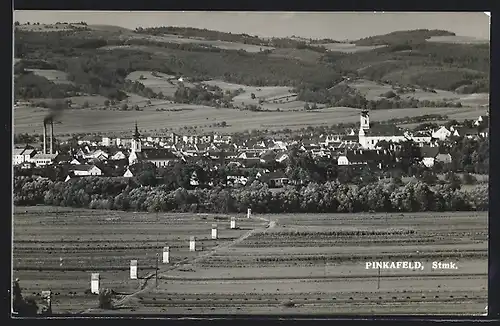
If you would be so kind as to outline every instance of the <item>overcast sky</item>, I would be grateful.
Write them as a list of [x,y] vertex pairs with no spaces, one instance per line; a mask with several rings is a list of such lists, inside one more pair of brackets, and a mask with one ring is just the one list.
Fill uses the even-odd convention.
[[458,35],[490,39],[489,17],[482,12],[390,12],[381,13],[361,12],[355,13],[329,12],[180,12],[137,12],[45,11],[16,11],[13,18],[21,23],[30,22],[48,23],[85,21],[89,24],[98,24],[115,25],[133,29],[137,27],[168,26],[177,26],[203,28],[227,32],[242,33],[267,37],[284,37],[294,35],[309,38],[329,38],[338,40],[355,39],[375,35],[385,34],[396,30],[427,29],[441,29],[454,32]]

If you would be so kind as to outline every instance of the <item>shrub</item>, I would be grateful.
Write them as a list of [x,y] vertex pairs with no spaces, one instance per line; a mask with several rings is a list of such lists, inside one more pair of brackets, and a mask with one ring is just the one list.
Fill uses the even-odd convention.
[[286,300],[282,302],[282,306],[287,307],[287,308],[294,307],[295,305],[295,303],[291,300]]
[[112,300],[114,295],[115,294],[113,290],[109,289],[105,288],[107,289],[102,289],[99,294],[99,308],[102,309],[113,309],[113,304]]
[[13,300],[12,307],[14,312],[18,313],[19,316],[33,316],[37,315],[38,311],[38,307],[34,298],[32,297],[23,298],[21,289],[19,285],[19,281],[16,279],[13,285]]

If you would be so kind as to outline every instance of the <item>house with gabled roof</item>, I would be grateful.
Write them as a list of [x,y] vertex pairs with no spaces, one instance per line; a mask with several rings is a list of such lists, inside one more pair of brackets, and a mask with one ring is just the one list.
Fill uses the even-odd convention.
[[97,159],[101,161],[104,161],[108,159],[108,153],[101,149],[95,149],[97,150],[93,150],[86,154],[84,156],[85,159]]
[[73,172],[75,176],[98,176],[102,175],[102,171],[97,166],[93,165],[83,164],[79,164],[81,165],[71,165],[69,168],[69,172]]
[[228,144],[231,143],[232,139],[232,136],[230,135],[222,135],[215,133],[217,134],[214,134],[213,142],[216,143],[224,143]]
[[203,153],[201,154],[208,152],[210,148],[210,144],[204,143],[197,143],[199,144],[195,144],[194,146],[198,154],[199,153]]
[[119,150],[113,153],[109,156],[109,160],[120,160],[127,159],[127,156],[123,151]]
[[431,137],[437,139],[442,140],[442,141],[447,139],[452,133],[449,129],[444,126],[441,126],[441,127],[431,133]]
[[261,161],[259,156],[256,157],[240,159],[239,160],[242,164],[242,166],[246,168],[255,167],[261,164]]
[[425,166],[430,168],[430,167],[434,166],[436,158],[436,157],[439,153],[439,147],[423,146],[419,148],[421,157],[422,157],[422,162]]
[[287,185],[290,184],[290,180],[286,174],[282,171],[272,171],[274,172],[265,173],[261,175],[258,179],[262,182],[268,184],[269,187],[274,188],[279,188]]
[[59,154],[57,153],[53,154],[49,154],[37,153],[31,158],[31,162],[35,164],[37,167],[49,165],[53,164]]
[[478,117],[473,123],[474,126],[478,127],[482,125],[488,126],[489,124],[489,115],[482,115]]
[[385,167],[394,165],[394,161],[392,153],[389,150],[385,149],[368,150],[362,149],[358,149],[354,150],[347,150],[343,153],[337,156],[337,164],[340,166],[355,166],[370,165],[375,166],[381,169]]
[[271,162],[276,161],[276,157],[277,155],[273,150],[269,150],[260,155],[260,161],[263,163],[267,163]]
[[232,186],[241,185],[243,186],[247,184],[249,178],[240,173],[234,173],[232,174],[227,176],[226,179],[226,183],[228,186]]
[[460,128],[456,128],[453,132],[453,136],[460,137],[464,137],[472,139],[473,138],[478,138],[479,136],[479,132],[477,128],[472,128],[462,127]]
[[13,157],[13,165],[20,165],[26,162],[31,162],[32,158],[37,154],[36,150],[27,146],[23,148],[14,148],[12,153]]

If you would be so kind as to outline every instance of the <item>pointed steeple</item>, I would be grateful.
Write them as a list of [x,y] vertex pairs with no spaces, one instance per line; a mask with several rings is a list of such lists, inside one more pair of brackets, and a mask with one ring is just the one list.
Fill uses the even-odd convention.
[[140,139],[140,134],[138,130],[137,122],[135,122],[135,126],[134,139]]

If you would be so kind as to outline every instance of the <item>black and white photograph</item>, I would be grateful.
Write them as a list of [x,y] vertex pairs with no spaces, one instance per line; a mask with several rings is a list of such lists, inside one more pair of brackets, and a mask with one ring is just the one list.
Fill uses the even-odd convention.
[[182,315],[426,315],[485,316],[488,312],[488,220],[489,198],[490,14],[486,12],[423,12],[89,11],[19,10],[13,12],[12,176],[13,180],[11,317]]

